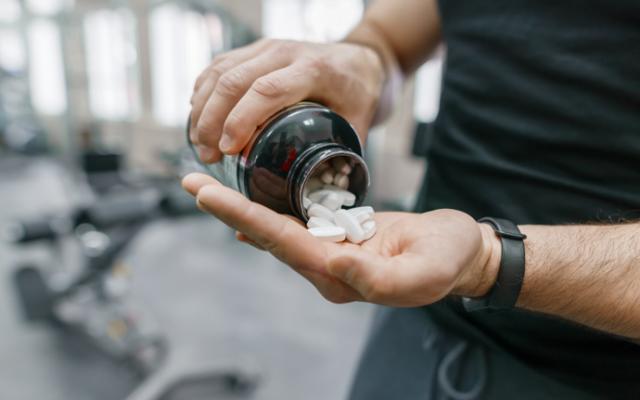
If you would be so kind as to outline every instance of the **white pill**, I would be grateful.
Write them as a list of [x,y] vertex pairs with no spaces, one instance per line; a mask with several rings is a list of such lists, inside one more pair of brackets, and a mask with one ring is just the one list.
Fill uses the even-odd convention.
[[335,158],[332,160],[332,164],[335,171],[341,173],[345,175],[349,175],[351,173],[352,169],[349,163],[343,158]]
[[329,191],[321,189],[320,190],[316,190],[310,193],[308,197],[313,203],[319,203],[328,193],[329,195]]
[[355,217],[358,221],[361,224],[370,219],[373,217],[374,211],[372,207],[368,206],[361,206],[363,207],[358,207],[346,210]]
[[[351,206],[355,204],[356,197],[355,194],[334,185],[324,185],[323,189],[321,190],[326,190],[338,193],[339,194],[343,197],[343,205],[346,206]],[[313,198],[312,200],[310,194],[310,198],[313,202]]]
[[335,175],[334,179],[333,184],[342,189],[346,190],[349,186],[349,178],[346,174],[339,173]]
[[307,209],[313,204],[311,200],[307,197],[303,197],[302,202],[304,208]]
[[309,208],[307,211],[307,215],[311,218],[312,217],[317,217],[332,221],[334,220],[334,212],[325,207],[320,204],[314,203]]
[[329,192],[321,199],[320,204],[333,211],[337,210],[341,208],[343,203],[343,198],[341,195],[334,192]]
[[335,190],[321,189],[317,189],[319,190],[312,191],[308,196],[311,201],[315,203],[320,203],[325,197],[331,193],[336,193],[342,197],[343,197],[342,193],[336,192]]
[[334,178],[334,174],[332,170],[328,169],[329,170],[324,171],[321,176],[320,178],[322,182],[326,183],[324,184],[329,184],[333,182]]
[[313,228],[331,226],[336,226],[330,221],[322,218],[316,217],[312,217],[308,220],[307,225],[308,228]]
[[363,241],[365,237],[365,232],[356,218],[345,210],[342,209],[335,212],[334,216],[334,220],[335,224],[344,228],[346,232],[346,236],[349,241],[355,244],[357,244]]
[[339,242],[343,241],[345,239],[346,233],[344,228],[337,226],[325,226],[323,227],[316,227],[308,229],[309,233],[310,233],[317,238],[324,241]]
[[374,236],[376,232],[376,225],[375,221],[371,219],[363,223],[362,226],[364,233],[364,239],[362,240],[367,240]]

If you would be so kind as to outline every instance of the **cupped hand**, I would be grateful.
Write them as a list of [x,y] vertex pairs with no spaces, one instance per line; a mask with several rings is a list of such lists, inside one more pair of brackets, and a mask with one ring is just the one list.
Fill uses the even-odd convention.
[[250,201],[239,193],[222,185],[209,176],[197,173],[188,175],[183,181],[184,188],[197,198],[198,206],[238,231],[237,238],[258,248],[269,252],[310,281],[325,298],[333,302],[365,301],[393,306],[419,306],[432,303],[449,294],[480,296],[490,288],[496,272],[490,266],[495,264],[496,247],[493,231],[489,226],[476,223],[469,215],[453,210],[439,210],[422,214],[391,212],[376,213],[377,234],[362,244],[323,242],[308,233],[302,222],[292,217],[279,214],[257,203]]
[[190,140],[198,146],[201,160],[210,163],[219,161],[223,153],[236,154],[243,149],[259,126],[280,110],[303,100],[318,101],[344,117],[352,124],[363,139],[375,112],[384,81],[384,68],[376,52],[362,45],[343,43],[326,44],[264,39],[253,44],[218,55],[196,80],[192,100]]

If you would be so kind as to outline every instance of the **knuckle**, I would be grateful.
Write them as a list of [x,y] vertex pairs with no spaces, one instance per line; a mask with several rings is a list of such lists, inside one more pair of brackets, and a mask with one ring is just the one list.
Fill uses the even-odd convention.
[[210,146],[215,144],[215,139],[212,134],[212,127],[211,123],[203,118],[201,118],[196,125],[197,129],[196,140],[197,144],[209,145]]
[[239,71],[235,70],[231,70],[223,73],[220,77],[217,83],[216,90],[221,95],[230,97],[238,95],[242,89],[244,85],[244,75]]
[[328,61],[326,58],[319,55],[315,55],[313,56],[309,56],[306,58],[306,62],[309,67],[319,72],[325,72],[330,70]]
[[279,55],[283,55],[284,56],[289,55],[295,52],[296,52],[300,45],[298,42],[290,40],[280,40],[277,44],[275,50]]
[[273,98],[277,97],[283,93],[287,92],[287,89],[281,79],[273,76],[265,76],[258,79],[253,83],[252,88],[253,91],[262,96],[268,98]]
[[238,137],[243,135],[246,130],[247,121],[246,117],[240,115],[236,112],[231,112],[228,116],[225,122],[223,131],[229,134],[234,137]]
[[220,77],[227,72],[229,68],[229,64],[225,62],[218,62],[220,63],[212,64],[209,68],[208,75],[211,76],[216,77]]

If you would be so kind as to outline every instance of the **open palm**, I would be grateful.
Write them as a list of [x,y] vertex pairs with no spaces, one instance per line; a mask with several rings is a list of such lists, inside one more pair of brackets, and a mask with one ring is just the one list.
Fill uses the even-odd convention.
[[237,238],[269,252],[307,279],[330,301],[340,303],[359,300],[394,306],[418,306],[432,303],[451,293],[473,296],[483,289],[482,271],[490,253],[483,244],[482,228],[468,215],[454,210],[439,210],[422,214],[394,212],[376,213],[377,234],[369,240],[361,244],[323,242],[308,233],[302,222],[292,217],[279,214],[257,203],[250,201],[239,193],[222,185],[211,177],[201,174],[190,174],[182,182],[188,192],[197,197],[198,206],[238,231]]

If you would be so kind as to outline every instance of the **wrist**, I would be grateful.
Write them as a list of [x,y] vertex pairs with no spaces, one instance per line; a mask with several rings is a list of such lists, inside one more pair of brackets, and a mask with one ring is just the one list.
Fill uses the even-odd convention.
[[480,232],[481,242],[479,253],[475,260],[466,267],[452,293],[453,294],[471,298],[484,296],[495,284],[500,267],[502,246],[500,238],[495,233],[494,229],[489,225],[485,223],[478,223],[478,228]]
[[[356,30],[349,36],[343,40],[343,42],[360,46],[365,49],[369,54],[367,60],[377,71],[380,81],[376,111],[371,122],[372,126],[383,122],[392,112],[401,92],[404,81],[404,77],[397,60],[392,50],[385,44],[383,39],[377,36],[371,32],[363,37],[362,33],[368,31],[364,27],[359,30]],[[370,39],[371,35],[375,40]]]

